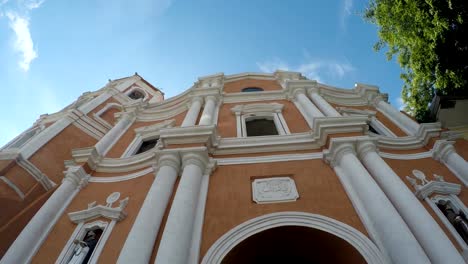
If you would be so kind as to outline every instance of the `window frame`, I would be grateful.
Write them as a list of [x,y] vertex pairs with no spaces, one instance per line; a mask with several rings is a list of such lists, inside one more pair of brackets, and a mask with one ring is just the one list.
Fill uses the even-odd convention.
[[106,243],[115,224],[115,221],[110,221],[110,222],[99,220],[94,221],[86,223],[84,222],[80,222],[70,237],[62,251],[57,259],[56,264],[66,264],[70,258],[76,245],[72,242],[76,239],[82,240],[88,231],[97,229],[101,228],[103,231],[89,260],[87,264],[92,264],[96,263]]
[[280,136],[283,135],[291,134],[286,122],[282,114],[282,111],[284,107],[282,104],[276,103],[260,103],[256,104],[237,105],[230,110],[236,115],[237,138],[248,137],[246,129],[246,121],[248,118],[255,117],[262,118],[273,119],[278,133],[278,135],[252,136],[255,137]]
[[442,222],[462,249],[463,251],[463,256],[468,255],[468,245],[459,234],[441,210],[438,208],[437,203],[441,200],[450,201],[455,208],[453,209],[461,210],[464,214],[468,216],[468,210],[464,204],[456,195],[451,194],[449,195],[435,195],[429,198],[429,197],[425,198],[426,201]]
[[[158,141],[155,147],[156,149],[162,143],[159,139],[160,135],[160,131],[161,129],[173,127],[175,123],[175,119],[170,119],[156,124],[144,127],[137,128],[134,130],[136,135],[132,142],[128,146],[127,148],[121,156],[121,158],[125,158],[135,156],[136,151],[137,152],[141,145],[145,140],[149,140],[153,139],[158,138]],[[138,155],[143,154],[149,152],[148,151],[137,154]]]

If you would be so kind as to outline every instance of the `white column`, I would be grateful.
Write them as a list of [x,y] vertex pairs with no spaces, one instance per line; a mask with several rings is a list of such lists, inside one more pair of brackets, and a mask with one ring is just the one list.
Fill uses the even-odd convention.
[[438,161],[446,165],[450,170],[458,178],[463,182],[465,186],[468,186],[468,162],[462,157],[457,153],[453,145],[455,142],[451,141],[439,140],[435,143],[433,150],[433,158]]
[[202,115],[200,119],[199,125],[211,125],[213,122],[213,118],[215,113],[216,99],[214,96],[207,96],[205,100],[205,105],[203,110]]
[[415,121],[410,118],[383,100],[379,97],[375,100],[377,100],[375,104],[378,110],[379,110],[391,120],[406,133],[409,135],[415,135],[419,129],[420,125]]
[[299,91],[296,91],[295,96],[296,100],[300,103],[303,108],[308,116],[312,121],[317,117],[324,117],[324,116],[320,110],[315,106],[305,94],[305,92],[301,90],[297,90]]
[[[325,156],[334,168],[336,173],[342,177],[346,177],[353,192],[357,195],[349,197],[354,204],[359,204],[366,214],[370,221],[363,221],[367,229],[376,232],[370,235],[379,241],[391,259],[393,263],[430,263],[429,259],[408,227],[386,196],[379,187],[355,155],[354,147],[351,142],[332,142],[331,149],[327,151]],[[344,189],[348,189],[347,185],[343,184]]]
[[117,141],[127,130],[129,126],[133,123],[135,114],[132,112],[125,112],[117,123],[97,142],[95,146],[96,150],[99,154],[103,156],[107,154],[107,153]]
[[77,166],[69,168],[61,184],[29,222],[19,235],[3,257],[0,262],[2,264],[6,264],[29,263],[55,224],[58,219],[62,214],[65,209],[81,188],[86,185],[89,177],[84,171],[82,167]]
[[332,117],[339,117],[341,116],[338,111],[334,108],[320,95],[318,93],[316,90],[313,89],[309,91],[310,98],[311,98],[313,103],[319,108],[321,112],[325,114],[325,116]]
[[200,97],[194,97],[191,102],[191,104],[187,113],[185,117],[181,126],[182,127],[192,126],[196,124],[197,119],[201,108],[202,100]]
[[183,169],[182,174],[163,233],[156,258],[155,263],[160,264],[185,264],[189,262],[189,256],[194,227],[194,220],[196,216],[197,206],[199,199],[202,177],[205,170],[208,158],[206,153],[182,153]]
[[117,263],[126,264],[126,263],[143,264],[147,264],[150,260],[154,245],[160,226],[163,217],[170,198],[172,194],[175,182],[176,181],[180,165],[179,157],[175,154],[163,154],[159,159],[158,165],[159,169],[156,176],[133,225],[121,251]]
[[403,218],[429,257],[432,263],[438,264],[453,263],[465,263],[458,251],[437,223],[411,191],[407,187],[398,176],[377,153],[374,143],[368,141],[359,143],[358,148],[359,155],[365,166],[375,180],[379,185]]

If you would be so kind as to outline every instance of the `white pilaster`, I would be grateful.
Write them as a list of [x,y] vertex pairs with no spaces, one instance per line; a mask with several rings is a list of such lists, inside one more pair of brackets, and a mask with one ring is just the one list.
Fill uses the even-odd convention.
[[358,148],[359,156],[367,169],[398,211],[409,227],[425,251],[432,263],[438,264],[451,263],[464,263],[464,261],[452,243],[437,223],[411,191],[406,186],[400,178],[387,164],[378,154],[374,143],[370,141],[365,141],[358,144]]
[[321,112],[325,114],[325,116],[332,117],[339,117],[341,116],[338,111],[329,104],[322,96],[318,94],[317,90],[313,89],[309,90],[309,95],[312,100],[313,103],[319,108]]
[[395,108],[386,102],[380,97],[377,97],[375,103],[376,108],[379,110],[392,121],[402,130],[409,135],[415,135],[419,129],[420,125],[418,123],[399,111]]
[[194,220],[196,216],[201,186],[202,178],[204,172],[208,161],[208,157],[206,152],[202,152],[196,153],[182,153],[183,170],[182,174],[165,227],[161,240],[156,258],[155,263],[160,264],[164,264],[168,263],[175,264],[185,264],[189,262],[189,257],[194,227]]
[[[349,196],[354,204],[360,204],[366,215],[371,221],[364,221],[365,227],[375,233],[370,234],[387,252],[393,263],[430,263],[429,259],[408,227],[386,196],[382,191],[374,180],[355,155],[354,144],[351,140],[332,140],[329,150],[325,151],[325,158],[335,170],[337,174],[347,178],[349,184],[356,196]],[[347,185],[343,184],[344,189],[348,189]]]
[[154,245],[160,226],[163,217],[170,198],[172,194],[175,182],[179,171],[180,163],[178,155],[174,154],[164,154],[159,158],[158,165],[159,169],[135,221],[122,249],[119,256],[117,263],[126,264],[126,263],[147,264],[150,260]]
[[118,140],[127,130],[131,125],[135,119],[135,115],[134,112],[125,112],[122,116],[118,122],[97,142],[95,146],[96,150],[99,154],[103,156],[107,154],[107,153]]
[[205,99],[205,105],[203,110],[202,115],[200,119],[199,125],[211,125],[213,122],[213,118],[215,114],[216,98],[217,97],[211,96],[207,96]]
[[435,144],[433,150],[433,158],[447,166],[450,170],[459,180],[463,182],[465,186],[468,186],[468,162],[462,157],[457,153],[453,145],[455,143],[454,141],[438,140]]
[[324,116],[320,110],[315,106],[305,94],[306,93],[302,90],[296,90],[294,96],[295,98],[305,111],[312,123],[315,118],[320,117],[324,117]]
[[202,102],[203,100],[199,97],[193,97],[189,109],[181,125],[181,127],[184,127],[191,126],[195,125],[200,111]]
[[81,167],[76,166],[68,169],[61,184],[29,222],[10,247],[0,262],[2,264],[6,264],[29,263],[63,212],[82,187],[86,185],[89,177]]

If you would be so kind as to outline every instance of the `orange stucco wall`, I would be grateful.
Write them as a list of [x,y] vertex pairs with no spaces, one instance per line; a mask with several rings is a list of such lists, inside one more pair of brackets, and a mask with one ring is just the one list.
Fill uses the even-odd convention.
[[[99,204],[105,204],[107,196],[113,192],[121,192],[121,198],[130,197],[129,202],[125,210],[128,214],[126,218],[115,225],[99,259],[99,263],[115,263],[131,227],[140,209],[148,191],[154,179],[154,172],[135,179],[126,181],[109,183],[91,183],[79,192],[65,212],[60,218],[43,244],[37,254],[33,259],[32,263],[54,263],[66,243],[70,237],[77,225],[71,222],[66,213],[82,210],[87,208],[87,204],[95,200]],[[113,205],[118,207],[118,201]]]
[[60,183],[63,178],[63,172],[65,169],[64,160],[69,160],[72,158],[71,153],[72,149],[88,147],[95,145],[98,141],[96,139],[88,135],[75,126],[74,125],[70,125],[52,139],[35,153],[33,155],[29,160],[32,163],[52,180],[57,183]]
[[242,80],[227,82],[224,85],[223,91],[226,93],[236,93],[241,92],[243,88],[252,87],[257,87],[265,89],[263,90],[265,91],[282,90],[281,86],[277,81],[273,80],[259,80],[247,78]]
[[[206,206],[204,227],[203,227],[201,253],[202,257],[214,242],[229,230],[250,219],[269,213],[284,211],[302,211],[327,216],[343,222],[366,234],[365,230],[339,180],[330,167],[321,160],[309,160],[305,161],[297,161],[241,165],[219,166],[210,178],[210,182]],[[267,204],[257,204],[252,201],[252,193],[251,182],[254,177],[281,176],[292,176],[296,184],[300,198],[294,202]]]

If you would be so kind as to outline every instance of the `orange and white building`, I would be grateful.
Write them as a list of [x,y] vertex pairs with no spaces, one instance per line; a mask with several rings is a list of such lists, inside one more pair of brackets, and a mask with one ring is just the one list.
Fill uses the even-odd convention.
[[37,263],[132,263],[136,264],[235,263],[407,263],[464,263],[468,258],[468,211],[465,205],[468,201],[468,142],[453,132],[442,129],[439,123],[419,124],[387,103],[387,95],[380,93],[378,87],[359,83],[352,89],[337,88],[310,80],[295,72],[277,71],[273,74],[247,73],[231,75],[217,74],[199,78],[193,86],[178,96],[166,99],[161,91],[137,75],[111,81],[95,92],[87,92],[66,108],[54,114],[41,116],[34,125],[0,150],[0,264]]

